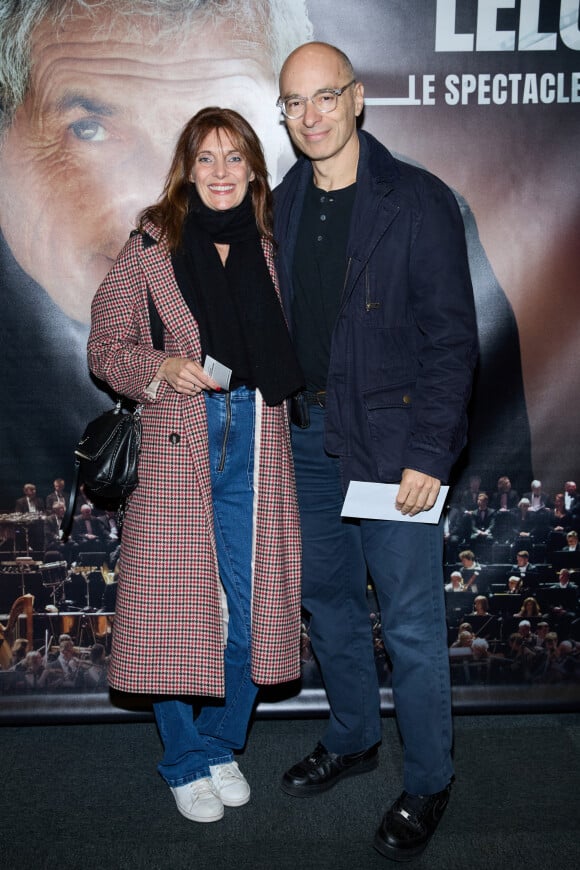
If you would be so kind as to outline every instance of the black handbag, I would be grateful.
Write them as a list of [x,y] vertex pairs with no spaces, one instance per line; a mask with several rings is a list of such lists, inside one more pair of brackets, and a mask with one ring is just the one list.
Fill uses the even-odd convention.
[[[122,525],[124,501],[138,485],[138,464],[141,441],[141,404],[131,410],[120,398],[113,408],[88,423],[74,451],[75,460],[74,473],[68,505],[61,525],[60,538],[66,540],[70,532],[79,485],[83,484],[96,496],[108,502],[121,501],[118,516],[118,526]],[[148,289],[148,306],[153,345],[158,350],[164,350],[163,325]]]
[[88,424],[74,451],[75,460],[74,473],[67,509],[61,525],[60,538],[66,540],[70,532],[79,485],[84,484],[94,494],[107,501],[123,501],[138,485],[138,463],[141,440],[141,405],[131,411],[125,407],[120,399],[112,409],[100,415]]
[[75,464],[79,469],[79,478],[92,492],[103,498],[113,500],[126,497],[134,490],[138,483],[138,462],[141,439],[141,405],[132,412],[124,407],[122,401],[118,401],[114,408],[91,421],[87,426],[75,450]]

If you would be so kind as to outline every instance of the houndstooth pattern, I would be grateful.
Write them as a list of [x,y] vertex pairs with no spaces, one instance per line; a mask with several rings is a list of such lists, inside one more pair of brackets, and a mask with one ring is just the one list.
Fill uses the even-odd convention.
[[[222,616],[213,520],[204,395],[192,397],[177,394],[163,381],[153,401],[145,392],[165,356],[185,356],[201,360],[199,329],[177,287],[168,250],[163,241],[147,247],[137,234],[131,237],[94,298],[88,352],[90,369],[120,393],[145,404],[142,415],[143,433],[139,467],[139,484],[129,500],[124,529],[110,671],[110,684],[119,691],[224,696]],[[274,684],[299,677],[300,575],[300,535],[288,420],[285,406],[267,407],[257,392],[256,408],[256,474],[252,611],[252,678],[258,684]],[[165,327],[165,353],[152,347],[147,304],[147,285]],[[264,253],[274,280],[272,246],[264,239]],[[155,239],[157,231],[152,224],[146,228]]]

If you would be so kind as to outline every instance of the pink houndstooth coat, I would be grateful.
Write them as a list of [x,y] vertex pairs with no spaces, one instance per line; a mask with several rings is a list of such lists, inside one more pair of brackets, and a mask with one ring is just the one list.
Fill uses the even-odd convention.
[[[140,234],[131,237],[94,298],[88,352],[90,369],[119,393],[143,404],[143,434],[138,487],[130,497],[124,527],[110,673],[111,686],[127,692],[224,696],[224,618],[214,535],[204,395],[192,397],[176,393],[165,381],[161,383],[153,400],[145,392],[165,356],[185,356],[202,361],[198,327],[177,286],[167,246],[158,239],[158,231],[152,223],[145,228],[158,243],[147,245]],[[257,684],[275,684],[299,677],[300,581],[300,547],[299,522],[286,407],[267,407],[258,391],[256,403],[252,601],[252,677]],[[147,286],[165,327],[165,352],[153,349],[147,304]],[[271,244],[263,241],[264,253],[273,275]]]

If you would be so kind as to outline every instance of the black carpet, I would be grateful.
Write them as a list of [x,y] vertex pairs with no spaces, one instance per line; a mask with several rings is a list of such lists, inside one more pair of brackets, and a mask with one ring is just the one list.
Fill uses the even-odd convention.
[[[240,809],[228,809],[222,822],[205,825],[190,822],[178,815],[172,795],[154,769],[161,750],[154,725],[148,723],[6,726],[0,729],[1,827],[0,863],[3,867],[24,870],[107,870],[154,868],[204,870],[360,870],[397,866],[374,851],[370,842],[384,810],[400,791],[401,751],[394,719],[386,718],[378,770],[340,783],[332,791],[313,799],[286,797],[277,784],[282,771],[313,748],[322,729],[320,720],[258,720],[239,763],[252,786],[252,802]],[[426,853],[408,866],[433,870],[516,870],[578,870],[580,863],[580,717],[574,713],[455,717],[455,760],[457,780],[446,815]]]

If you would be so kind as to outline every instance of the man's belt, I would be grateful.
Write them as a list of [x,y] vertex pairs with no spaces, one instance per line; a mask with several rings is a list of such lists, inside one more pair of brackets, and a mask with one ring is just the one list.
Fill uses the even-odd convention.
[[316,392],[305,391],[304,390],[302,394],[307,404],[312,405],[317,405],[320,407],[324,408],[326,404],[326,390],[316,391]]

